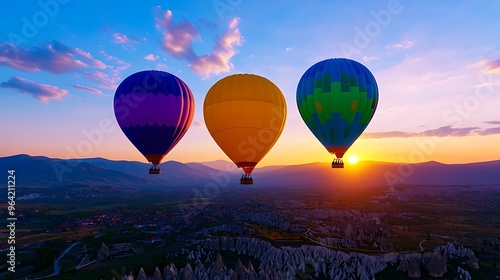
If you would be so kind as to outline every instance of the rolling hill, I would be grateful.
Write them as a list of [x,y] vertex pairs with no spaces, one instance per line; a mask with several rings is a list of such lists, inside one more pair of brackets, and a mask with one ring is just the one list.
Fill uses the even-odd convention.
[[[237,185],[241,171],[227,168],[231,163],[219,161],[208,163],[181,163],[174,161],[169,161],[161,164],[162,174],[158,175],[148,175],[149,164],[132,161],[115,161],[102,158],[74,159],[55,159],[42,156],[15,155],[0,158],[0,166],[2,170],[15,169],[17,185],[36,186],[84,185],[123,186],[150,186],[166,187],[202,185],[222,177],[232,185]],[[444,164],[436,162],[429,162],[409,164],[368,161],[360,162],[355,165],[347,164],[344,169],[331,169],[329,163],[315,163],[287,166],[271,166],[260,168],[256,168],[253,174],[254,180],[254,187],[284,187],[343,186],[348,187],[361,185],[366,186],[411,185],[479,185],[500,184],[500,161],[496,161],[462,164]]]

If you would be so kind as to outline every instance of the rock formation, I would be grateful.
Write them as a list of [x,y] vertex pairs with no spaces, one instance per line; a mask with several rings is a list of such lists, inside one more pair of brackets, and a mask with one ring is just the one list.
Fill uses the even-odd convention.
[[397,269],[397,270],[405,272],[408,271],[408,266],[409,266],[408,262],[406,258],[402,258]]
[[157,266],[154,272],[153,276],[151,280],[163,280],[161,273],[158,267]]
[[145,272],[142,267],[141,268],[138,274],[137,279],[138,280],[148,280],[148,278]]
[[479,269],[478,259],[477,258],[472,250],[469,252],[468,261],[468,266],[471,268],[475,269]]
[[447,270],[447,265],[446,267],[447,260],[446,256],[443,255],[441,251],[437,250],[436,250],[431,257],[428,262],[427,267],[429,274],[433,277],[443,277]]
[[408,276],[411,278],[420,278],[421,276],[421,272],[420,267],[418,261],[416,257],[412,257],[409,259],[408,272]]
[[98,249],[97,258],[98,261],[102,261],[107,260],[110,256],[110,251],[108,247],[103,243],[102,244],[99,250]]

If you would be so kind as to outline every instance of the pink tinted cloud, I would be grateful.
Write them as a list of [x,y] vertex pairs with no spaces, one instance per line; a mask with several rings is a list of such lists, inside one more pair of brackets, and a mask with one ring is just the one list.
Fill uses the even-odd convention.
[[14,89],[18,91],[23,94],[29,94],[43,102],[47,103],[49,99],[60,99],[68,94],[67,90],[61,89],[55,86],[44,84],[40,84],[30,80],[18,77],[13,77],[6,82],[0,83],[0,87],[5,88]]
[[159,70],[168,70],[168,65],[164,63],[160,62],[158,64],[157,62],[156,69]]
[[162,44],[164,51],[177,58],[187,60],[191,69],[196,73],[204,77],[230,71],[233,67],[230,60],[237,52],[236,46],[241,46],[243,39],[238,28],[239,19],[235,18],[231,21],[225,33],[217,39],[216,45],[213,49],[212,53],[200,56],[195,53],[191,44],[200,37],[195,27],[191,22],[183,21],[176,23],[173,20],[172,11],[167,10],[160,17],[156,17],[156,24],[157,28],[163,35],[163,39]]
[[143,58],[150,61],[154,61],[158,59],[159,59],[159,57],[157,54],[156,56],[152,54],[149,54]]
[[392,50],[398,50],[411,48],[414,44],[414,41],[410,40],[406,41],[404,41],[396,43],[392,43],[388,45],[385,46],[385,49]]
[[100,50],[100,53],[104,56],[109,60],[117,64],[126,64],[128,63],[116,57],[107,53],[103,50]]
[[497,60],[488,61],[486,64],[487,68],[483,71],[489,73],[493,73],[500,72],[500,59],[495,59]]
[[137,43],[137,40],[133,39],[131,39],[124,34],[123,34],[116,32],[117,33],[113,33],[114,43],[120,44]]
[[489,135],[500,134],[500,127],[495,127],[493,128],[488,128],[481,131],[478,131],[478,134],[481,135]]
[[78,84],[74,85],[75,88],[83,90],[96,94],[101,95],[102,93],[103,92],[99,90],[91,87],[85,86]]
[[108,65],[108,69],[109,68],[119,71],[122,71],[128,69],[131,65],[131,64],[116,57],[106,53],[103,49],[99,52],[109,60],[113,62],[116,65]]
[[237,53],[235,46],[240,46],[242,42],[242,37],[238,28],[239,19],[235,17],[231,22],[225,34],[217,40],[217,43],[213,50],[212,54],[204,55],[195,59],[190,66],[193,71],[200,75],[207,77],[211,75],[217,75],[223,72],[229,72],[233,67],[230,61],[233,56]]
[[99,60],[94,58],[93,57],[90,53],[84,51],[78,48],[75,48],[74,51],[76,53],[83,57],[81,58],[91,65],[97,68],[102,69],[104,69],[108,66]]
[[482,129],[478,127],[472,127],[456,128],[449,126],[445,126],[435,129],[426,130],[421,132],[414,132],[392,131],[385,132],[363,133],[362,136],[363,139],[370,139],[393,138],[398,138],[421,137],[459,137],[481,135],[487,135],[500,134],[500,127],[490,128],[486,129]]
[[376,56],[363,56],[363,60],[366,62],[375,61],[373,60],[377,60],[380,58]]
[[193,121],[192,124],[193,127],[204,127],[205,125],[206,124],[202,121]]
[[161,16],[156,18],[156,27],[163,35],[162,45],[164,50],[171,55],[177,58],[191,59],[196,56],[192,48],[192,42],[199,37],[195,26],[190,22],[186,21],[182,21],[178,23],[173,22],[172,11],[168,10]]
[[108,66],[111,70],[107,76],[110,80],[108,82],[106,76],[102,75],[105,73],[100,72],[96,74],[86,73],[85,76],[90,79],[99,84],[101,88],[111,89],[115,89],[117,87],[116,83],[121,80],[120,76],[122,71],[126,70],[130,68],[131,64],[114,56],[107,53],[103,49],[99,52],[104,56],[115,65],[110,65]]
[[101,61],[92,57],[90,53],[78,48],[71,48],[57,41],[53,41],[44,44],[38,47],[27,47],[19,46],[9,43],[0,42],[0,66],[5,66],[24,71],[33,72],[46,71],[55,74],[65,73],[91,66],[97,68],[104,69],[108,66]]
[[33,47],[31,48],[19,46],[9,43],[0,42],[0,65],[9,67],[24,71],[35,72],[43,70],[55,74],[67,72],[77,69],[87,67],[87,65],[80,60],[76,59],[74,50],[54,40],[53,42],[47,43],[39,47]]
[[119,80],[118,74],[112,74],[112,77],[107,74],[103,72],[97,71],[89,72],[91,71],[85,71],[84,74],[86,77],[96,83],[97,83],[98,87],[112,90],[116,89],[118,85],[116,84]]
[[401,131],[388,131],[384,132],[366,132],[361,135],[361,138],[366,139],[372,139],[391,138],[405,138],[410,137],[409,134],[409,133]]

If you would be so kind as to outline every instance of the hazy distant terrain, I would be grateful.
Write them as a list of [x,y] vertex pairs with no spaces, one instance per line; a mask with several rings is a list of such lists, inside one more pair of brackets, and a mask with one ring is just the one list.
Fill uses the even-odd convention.
[[[114,161],[101,158],[65,160],[42,157],[33,157],[26,155],[17,155],[9,157],[0,158],[0,168],[6,170],[10,168],[16,169],[18,173],[18,184],[23,185],[40,185],[47,186],[77,184],[81,184],[156,187],[160,185],[165,187],[188,186],[205,183],[218,178],[224,178],[228,184],[237,184],[241,173],[231,162],[219,161],[205,163],[189,163],[185,164],[173,161],[169,161],[161,164],[162,174],[155,176],[148,175],[149,164],[131,161]],[[445,164],[434,162],[419,163],[415,164],[376,162],[371,161],[360,162],[355,165],[346,164],[346,169],[331,169],[329,163],[314,163],[300,165],[256,168],[253,174],[255,184],[253,187],[269,186],[280,187],[327,186],[358,186],[419,185],[479,185],[500,184],[500,161],[464,164]]]
[[[64,160],[19,155],[0,159],[0,167],[5,169],[16,168],[18,217],[17,240],[19,261],[16,279],[34,278],[54,273],[54,259],[60,258],[61,272],[49,279],[133,279],[123,277],[132,273],[135,279],[156,279],[268,279],[399,279],[469,279],[493,279],[500,274],[500,174],[500,161],[459,165],[447,165],[433,162],[410,165],[374,162],[361,162],[341,170],[333,170],[325,163],[256,169],[254,173],[255,185],[243,186],[239,184],[240,173],[222,161],[208,164],[168,162],[161,165],[163,173],[158,177],[147,174],[148,165],[139,162],[113,161],[104,159]],[[66,171],[59,178],[54,166]],[[2,237],[9,233],[1,230]]]

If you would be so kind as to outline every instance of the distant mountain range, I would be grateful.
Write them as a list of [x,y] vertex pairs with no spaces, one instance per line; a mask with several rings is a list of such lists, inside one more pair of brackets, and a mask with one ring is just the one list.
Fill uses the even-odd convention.
[[315,163],[291,166],[286,167],[272,172],[267,172],[260,176],[262,180],[270,180],[276,185],[288,184],[295,186],[343,186],[347,187],[358,186],[386,186],[409,185],[483,185],[500,184],[500,161],[496,161],[462,164],[444,164],[433,161],[429,162],[409,164],[405,163],[396,163],[369,161],[363,161],[353,165],[346,163],[344,169],[332,169],[329,163]]
[[199,184],[209,179],[209,172],[215,172],[216,170],[206,166],[201,166],[198,168],[189,167],[188,165],[173,161],[166,162],[161,164],[162,174],[154,176],[148,174],[149,164],[133,161],[115,161],[102,158],[70,159],[59,159],[40,156],[17,155],[0,158],[0,167],[3,170],[16,169],[16,185],[36,186],[79,185],[100,185],[123,186],[138,186],[142,185],[168,187],[192,185],[193,184]]
[[[72,159],[58,159],[41,156],[15,155],[0,158],[0,170],[16,169],[16,185],[35,186],[80,185],[121,186],[176,187],[201,185],[213,182],[231,185],[239,185],[241,171],[236,168],[233,163],[220,160],[206,163],[181,163],[174,161],[169,161],[161,164],[162,175],[148,175],[149,164],[133,161],[115,161],[102,158]],[[406,164],[368,161],[360,162],[354,165],[346,163],[345,169],[331,169],[329,163],[315,163],[287,166],[271,166],[255,169],[253,173],[254,181],[253,187],[286,187],[343,186],[347,187],[360,186],[415,185],[481,185],[500,184],[500,160],[496,161],[462,164],[444,164],[436,162],[428,162],[412,164]]]

